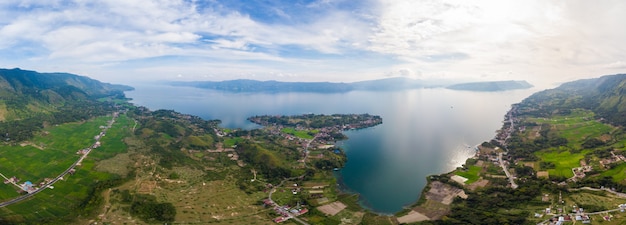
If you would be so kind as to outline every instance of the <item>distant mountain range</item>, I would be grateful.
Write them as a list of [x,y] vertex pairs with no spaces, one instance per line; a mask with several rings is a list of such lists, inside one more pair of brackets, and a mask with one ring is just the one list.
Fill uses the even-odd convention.
[[32,71],[17,69],[0,69],[0,121],[23,118],[23,117],[34,113],[54,111],[56,107],[63,106],[66,102],[87,101],[91,101],[103,97],[119,95],[117,96],[123,96],[123,91],[132,90],[134,89],[128,86],[105,83],[83,76],[66,73],[40,73]]
[[391,78],[375,80],[346,83],[318,82],[295,82],[265,81],[249,80],[245,79],[224,81],[203,81],[181,82],[169,82],[168,84],[175,86],[186,86],[207,89],[235,92],[304,92],[335,93],[363,90],[375,91],[398,90],[425,88],[446,87],[452,89],[459,90],[482,91],[500,91],[533,87],[525,81],[499,81],[487,82],[467,83],[450,85],[452,82],[439,80],[435,81],[419,80],[399,77],[397,78]]
[[509,81],[495,81],[481,82],[463,83],[451,85],[445,88],[456,90],[479,91],[502,91],[520,89],[528,89],[534,86],[525,81],[517,81],[511,80]]

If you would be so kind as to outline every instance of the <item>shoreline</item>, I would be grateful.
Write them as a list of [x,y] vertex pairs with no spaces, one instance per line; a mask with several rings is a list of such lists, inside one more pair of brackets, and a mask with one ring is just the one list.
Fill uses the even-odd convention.
[[[358,202],[360,207],[369,212],[380,216],[384,216],[397,217],[404,212],[410,212],[414,208],[420,205],[425,199],[425,192],[427,192],[432,182],[429,178],[433,176],[438,176],[447,175],[454,172],[461,166],[466,164],[468,160],[478,156],[479,151],[478,147],[480,144],[469,146],[466,144],[463,145],[469,147],[473,153],[468,157],[463,159],[462,164],[448,171],[432,174],[427,175],[422,178],[426,180],[424,187],[422,187],[419,193],[419,197],[414,201],[405,205],[398,211],[390,213],[380,212],[375,211],[370,207],[363,204],[363,201],[361,201],[361,194],[357,192],[352,190],[344,183],[340,181],[341,176],[335,175],[338,185],[338,190],[340,194],[353,194],[358,195],[359,200]],[[340,174],[340,171],[336,171],[337,174]],[[454,159],[451,156],[450,159]],[[482,143],[486,141],[480,142]]]

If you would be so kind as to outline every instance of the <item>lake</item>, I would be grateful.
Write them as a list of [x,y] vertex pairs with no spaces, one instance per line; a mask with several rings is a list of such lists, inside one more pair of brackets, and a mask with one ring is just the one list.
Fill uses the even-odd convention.
[[383,119],[383,124],[372,128],[345,132],[350,139],[339,143],[345,150],[349,161],[337,174],[342,190],[361,194],[361,205],[378,213],[391,214],[416,201],[425,185],[428,175],[448,172],[461,165],[474,154],[473,147],[494,137],[496,131],[501,127],[504,116],[512,104],[520,101],[537,90],[532,89],[501,92],[475,92],[450,90],[441,88],[394,91],[357,91],[342,93],[234,93],[185,87],[176,87],[160,85],[133,85],[137,90],[126,92],[127,97],[133,98],[132,103],[154,109],[172,109],[179,112],[199,116],[205,119],[220,119],[223,127],[251,129],[258,127],[245,119],[255,115],[291,115],[311,113],[320,114],[349,113],[366,113],[380,115]]

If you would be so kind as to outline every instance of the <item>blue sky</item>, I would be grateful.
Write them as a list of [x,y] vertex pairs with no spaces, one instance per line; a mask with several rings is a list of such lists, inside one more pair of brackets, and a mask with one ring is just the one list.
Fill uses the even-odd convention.
[[300,81],[354,81],[403,76],[419,79],[453,79],[457,81],[524,79],[538,85],[547,85],[582,78],[626,72],[626,1],[564,1],[443,0],[437,1],[415,0],[225,0],[93,0],[5,0],[0,3],[0,67],[7,68],[17,67],[45,72],[72,72],[109,82],[128,83],[155,80],[213,80],[246,79]]

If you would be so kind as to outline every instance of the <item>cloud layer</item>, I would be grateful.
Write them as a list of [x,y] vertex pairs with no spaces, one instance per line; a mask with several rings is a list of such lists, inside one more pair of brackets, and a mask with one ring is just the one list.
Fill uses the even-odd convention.
[[7,0],[0,4],[0,66],[52,71],[65,71],[84,74],[107,81],[123,82],[133,80],[160,80],[164,79],[217,80],[246,78],[315,81],[349,81],[380,78],[387,76],[405,76],[417,78],[448,78],[460,80],[490,80],[521,79],[547,83],[620,72],[626,70],[626,21],[626,4],[622,1],[465,1],[458,0],[430,1],[393,0],[365,1],[331,0],[307,1],[255,1],[154,0],[150,1],[108,0],[94,1],[72,0],[43,1]]

